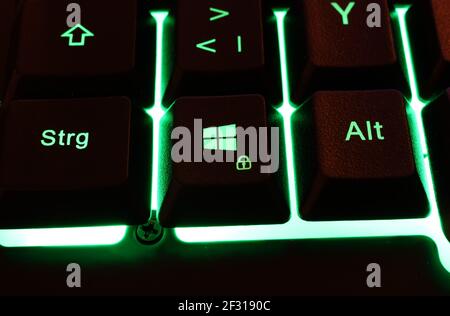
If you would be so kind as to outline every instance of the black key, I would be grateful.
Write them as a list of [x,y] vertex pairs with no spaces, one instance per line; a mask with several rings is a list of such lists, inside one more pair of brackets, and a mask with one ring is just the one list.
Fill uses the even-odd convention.
[[423,95],[428,96],[440,94],[450,83],[450,2],[446,0],[426,0],[424,1],[419,1],[412,6],[409,13],[410,17],[409,21],[411,25],[412,31],[410,35],[412,44],[416,58],[416,64],[418,69],[419,81],[422,88]]
[[298,173],[301,180],[298,189],[301,200],[301,216],[308,220],[348,220],[415,217],[425,215],[428,209],[426,195],[418,174],[409,130],[405,104],[400,93],[392,90],[383,91],[347,92],[317,92],[308,103],[295,113],[294,121],[296,140],[296,151]]
[[438,202],[441,212],[441,216],[444,220],[444,227],[448,236],[450,236],[450,201],[449,197],[450,179],[450,169],[449,165],[450,157],[450,141],[448,136],[449,132],[450,104],[450,87],[446,92],[426,107],[423,112],[423,116],[428,143],[431,166],[433,171],[435,187]]
[[7,83],[7,79],[9,74],[12,69],[10,69],[11,49],[11,45],[13,30],[13,25],[16,15],[16,10],[17,0],[2,0],[0,3],[0,29],[2,30],[0,33],[0,101],[3,97]]
[[[174,138],[164,159],[168,165],[164,170],[171,170],[171,177],[160,213],[160,222],[167,227],[180,226],[227,225],[274,223],[280,223],[288,219],[289,213],[285,197],[280,187],[281,183],[280,175],[283,169],[279,161],[282,151],[279,145],[280,133],[277,128],[269,129],[264,98],[255,95],[245,96],[213,97],[188,97],[177,99],[168,117],[168,123],[171,128],[167,132],[167,139]],[[246,129],[250,136],[245,136],[240,127]],[[190,135],[185,136],[188,131]]]
[[[67,90],[73,91],[77,89],[77,85],[108,85],[112,83],[98,78],[102,76],[109,78],[115,75],[126,74],[134,68],[135,53],[136,20],[137,8],[135,0],[125,0],[115,1],[99,0],[95,1],[83,0],[75,2],[68,0],[29,0],[24,3],[21,21],[17,63],[17,74],[29,82],[22,82],[26,87],[21,89],[34,91],[43,89],[43,79],[50,77],[72,78],[85,77],[77,82],[63,82],[68,85]],[[59,88],[59,80],[54,80],[47,89],[52,88],[52,97]],[[97,77],[93,80],[86,80],[93,76]]]
[[175,66],[171,83],[166,97],[190,95],[209,95],[234,92],[244,88],[252,90],[261,82],[261,76],[264,69],[265,61],[263,43],[262,11],[260,0],[233,1],[221,0],[212,1],[208,0],[178,0],[176,18],[176,55]]
[[[148,147],[137,153],[140,143],[130,145],[130,136],[131,102],[125,96],[124,97],[102,98],[64,100],[16,101],[6,105],[2,146],[0,184],[3,193],[0,199],[0,226],[24,227],[107,224],[145,222],[149,214],[148,190],[149,174],[147,164],[141,156],[150,151]],[[135,118],[138,127],[140,118]],[[135,127],[132,134],[139,130]]]
[[[313,91],[324,90],[374,88],[394,88],[402,86],[404,80],[395,47],[388,4],[387,0],[341,1],[318,0],[316,1],[297,1],[297,11],[293,10],[290,19],[296,20],[298,27],[294,27],[289,37],[294,46],[290,55],[294,78],[294,98],[298,99],[310,95]],[[372,17],[379,12],[380,20]]]

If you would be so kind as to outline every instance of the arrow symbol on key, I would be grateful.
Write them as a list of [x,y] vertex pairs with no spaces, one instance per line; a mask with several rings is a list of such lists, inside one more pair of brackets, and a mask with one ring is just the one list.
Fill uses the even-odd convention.
[[217,13],[217,15],[210,17],[210,21],[213,21],[218,20],[227,16],[230,14],[228,11],[223,10],[212,7],[209,8],[210,12]]
[[204,50],[212,53],[216,53],[216,49],[214,48],[208,47],[208,45],[213,44],[216,42],[216,39],[212,39],[198,44],[195,46],[199,49]]
[[[94,34],[86,28],[80,24],[77,24],[62,34],[61,37],[65,37],[69,39],[69,46],[85,46],[85,41],[86,37],[94,37]],[[78,36],[79,36],[79,40],[73,39]]]

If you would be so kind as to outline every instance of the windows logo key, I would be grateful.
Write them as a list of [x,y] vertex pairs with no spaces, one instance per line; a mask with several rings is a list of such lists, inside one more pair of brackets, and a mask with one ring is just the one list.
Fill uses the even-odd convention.
[[214,97],[185,97],[177,99],[170,110],[167,135],[166,139],[171,139],[170,151],[163,151],[171,155],[162,158],[167,165],[165,170],[170,170],[172,175],[167,185],[159,215],[160,222],[166,227],[183,227],[233,225],[248,225],[262,223],[283,223],[289,218],[288,199],[283,193],[281,185],[285,167],[280,161],[279,154],[282,150],[279,144],[279,127],[269,124],[276,115],[269,110],[263,97],[258,95],[238,95]]

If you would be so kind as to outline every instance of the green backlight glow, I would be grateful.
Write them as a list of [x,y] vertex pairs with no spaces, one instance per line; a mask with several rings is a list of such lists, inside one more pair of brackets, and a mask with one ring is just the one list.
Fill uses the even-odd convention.
[[162,76],[163,54],[164,32],[164,23],[168,15],[168,11],[150,11],[150,15],[152,16],[156,23],[156,60],[155,69],[154,92],[154,107],[161,108],[158,111],[162,117],[164,115],[164,111],[162,109],[162,96],[163,92],[162,83]]
[[288,223],[273,225],[234,226],[175,228],[176,235],[181,241],[194,243],[205,242],[225,242],[269,240],[304,239],[348,238],[411,236],[423,236],[428,237],[434,241],[438,249],[441,262],[446,270],[450,272],[450,244],[446,238],[442,229],[434,188],[434,184],[429,160],[427,155],[428,151],[421,113],[426,104],[420,99],[406,20],[406,16],[409,6],[396,6],[394,15],[397,19],[402,41],[402,48],[406,64],[406,69],[412,97],[409,103],[415,114],[417,129],[424,161],[426,187],[430,201],[430,214],[425,218],[390,220],[340,221],[310,222],[302,220],[298,214],[298,198],[296,194],[296,185],[293,144],[291,128],[291,117],[297,107],[291,103],[290,98],[286,53],[286,42],[284,28],[284,21],[288,10],[274,10],[277,23],[280,58],[280,68],[282,81],[283,103],[277,110],[283,116],[288,176],[291,216]]
[[[80,246],[111,245],[119,243],[125,237],[127,230],[127,226],[103,226],[99,227],[56,228],[42,229],[28,229],[0,230],[0,245],[7,247],[71,246]],[[154,99],[154,106],[146,111],[152,118],[154,123],[153,144],[152,188],[152,210],[157,210],[157,204],[158,171],[159,133],[159,123],[165,112],[162,106],[162,95],[163,89],[162,85],[163,45],[163,25],[168,15],[168,11],[159,11],[157,12],[150,12],[151,16],[155,19],[157,32],[157,48],[155,74]]]
[[0,245],[7,247],[28,247],[71,246],[87,246],[110,245],[117,244],[126,236],[127,226],[105,226],[103,227],[90,227],[68,228],[33,229],[0,230]]
[[[7,247],[70,246],[111,245],[119,243],[126,236],[127,226],[100,226],[102,227],[61,228],[0,230],[0,245]],[[157,28],[157,48],[155,74],[154,99],[154,106],[146,111],[152,118],[154,123],[153,136],[153,155],[152,176],[152,210],[157,210],[157,204],[158,171],[159,133],[159,123],[165,112],[162,106],[162,72],[163,56],[162,52],[163,42],[163,25],[168,15],[168,11],[160,11],[156,12],[150,12],[151,16],[155,19]]]
[[[409,83],[411,95],[411,100],[419,100],[419,92],[416,78],[415,73],[415,68],[411,49],[409,33],[406,21],[406,15],[410,7],[411,6],[397,6],[394,15],[393,13],[393,18],[397,18],[399,30],[400,30],[404,60],[406,64],[406,70],[407,78]],[[419,111],[424,107],[419,104],[414,104],[414,106],[420,105],[419,107],[414,109],[415,111]]]
[[165,113],[162,103],[163,88],[162,79],[162,66],[164,62],[163,46],[164,40],[164,24],[168,16],[168,11],[150,11],[150,14],[156,22],[156,60],[154,86],[154,102],[153,106],[146,110],[147,114],[151,117],[153,122],[152,159],[152,175],[151,198],[152,202],[151,207],[152,211],[158,211],[159,199],[158,201],[159,173],[159,167],[160,135],[160,126],[161,120]]
[[294,160],[292,132],[291,121],[292,114],[295,112],[295,106],[290,103],[289,81],[286,49],[286,44],[284,22],[287,12],[287,10],[275,10],[274,13],[276,18],[278,37],[279,44],[278,42],[280,61],[280,66],[282,85],[282,92],[283,100],[282,105],[277,108],[278,112],[283,116],[283,127],[286,151],[286,161],[288,177],[289,205],[291,210],[291,219],[298,216],[292,216],[296,212],[292,211],[298,209],[298,204],[296,192],[296,187],[297,185],[295,175],[295,164]]
[[[421,113],[427,104],[420,99],[406,21],[406,16],[409,6],[396,6],[394,16],[398,22],[407,74],[412,96],[408,101],[414,112],[416,123],[415,129],[420,138],[420,144],[424,160],[426,189],[430,200],[430,213],[426,218],[394,220],[349,221],[308,222],[301,219],[298,214],[298,198],[296,194],[296,173],[291,126],[291,117],[297,107],[290,100],[289,83],[284,22],[288,10],[274,10],[277,24],[283,97],[283,102],[277,109],[283,118],[290,203],[291,215],[290,219],[286,224],[268,225],[178,228],[175,229],[176,236],[183,242],[223,242],[276,240],[350,238],[409,236],[426,236],[433,240],[437,247],[441,263],[450,273],[450,245],[443,232],[435,195],[433,178],[429,160],[425,131],[423,126]],[[7,247],[55,246],[111,245],[122,241],[127,231],[127,226],[106,226],[101,227],[36,229],[0,230],[0,245]],[[146,110],[153,120],[153,124],[152,210],[158,210],[159,159],[160,143],[160,123],[165,111],[162,102],[162,94],[164,90],[162,86],[163,50],[163,37],[167,11],[151,11],[151,15],[156,22],[157,36],[155,78],[155,97],[153,106]]]

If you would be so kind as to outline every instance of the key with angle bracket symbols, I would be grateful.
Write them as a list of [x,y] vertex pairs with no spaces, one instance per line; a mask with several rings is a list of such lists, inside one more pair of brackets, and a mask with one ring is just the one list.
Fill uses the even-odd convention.
[[245,93],[254,92],[262,85],[261,79],[265,65],[261,0],[231,1],[220,0],[216,1],[206,0],[178,0],[176,11],[176,52],[174,70],[166,95],[171,100],[179,96],[192,95],[215,95],[235,93],[240,93],[239,89],[253,90]]

